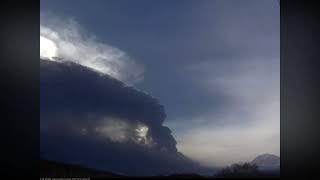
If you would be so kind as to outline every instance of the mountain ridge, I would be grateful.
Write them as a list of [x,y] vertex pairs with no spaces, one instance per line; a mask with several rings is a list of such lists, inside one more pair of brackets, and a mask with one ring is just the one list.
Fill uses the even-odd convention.
[[249,163],[257,165],[259,169],[264,170],[275,170],[280,169],[280,157],[276,155],[268,153],[263,154],[259,155]]

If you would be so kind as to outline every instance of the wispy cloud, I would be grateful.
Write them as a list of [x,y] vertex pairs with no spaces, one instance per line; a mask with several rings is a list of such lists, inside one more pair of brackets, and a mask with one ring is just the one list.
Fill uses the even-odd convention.
[[98,40],[98,38],[88,32],[77,22],[71,18],[62,18],[57,16],[41,13],[40,35],[41,39],[40,44],[41,47],[40,56],[50,56],[49,59],[54,60],[52,56],[56,56],[65,60],[73,62],[93,69],[101,73],[109,75],[128,84],[133,84],[141,81],[143,78],[144,69],[142,65],[137,63],[124,52],[112,46]]

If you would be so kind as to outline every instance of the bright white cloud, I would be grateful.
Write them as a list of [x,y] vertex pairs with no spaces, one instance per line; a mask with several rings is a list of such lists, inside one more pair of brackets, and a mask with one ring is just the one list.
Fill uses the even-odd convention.
[[109,75],[130,85],[143,80],[143,75],[144,71],[143,67],[134,61],[124,52],[100,41],[94,36],[85,31],[77,22],[72,19],[63,18],[65,19],[41,14],[40,37],[40,57],[52,60],[58,60],[53,57],[62,58],[63,61],[70,61],[93,69],[101,73]]
[[44,37],[40,36],[40,57],[43,58],[47,58],[51,60],[53,60],[54,56],[55,58],[57,54],[57,48],[54,42]]

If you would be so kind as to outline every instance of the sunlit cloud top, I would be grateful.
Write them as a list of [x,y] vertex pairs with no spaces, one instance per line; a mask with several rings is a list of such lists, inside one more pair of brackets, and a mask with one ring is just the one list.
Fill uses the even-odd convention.
[[40,35],[40,57],[43,59],[58,61],[70,61],[90,68],[101,73],[109,75],[121,81],[131,85],[143,80],[143,74],[144,70],[142,66],[138,64],[124,52],[107,44],[101,42],[94,36],[85,31],[74,19],[64,19],[43,15],[41,16]]
[[49,60],[53,60],[53,58],[57,56],[57,49],[56,44],[52,41],[42,36],[40,36],[40,57],[45,59],[46,58],[51,59]]

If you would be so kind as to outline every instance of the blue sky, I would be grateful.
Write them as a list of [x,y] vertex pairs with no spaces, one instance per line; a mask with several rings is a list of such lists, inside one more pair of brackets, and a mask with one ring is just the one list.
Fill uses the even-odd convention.
[[[62,19],[72,18],[80,25],[81,29],[96,36],[99,42],[107,44],[124,52],[135,64],[126,66],[121,72],[133,72],[127,77],[136,77],[134,83],[135,87],[150,94],[158,99],[160,103],[164,105],[167,115],[165,123],[172,131],[178,143],[178,149],[185,154],[196,160],[209,165],[226,165],[234,162],[250,160],[259,154],[270,153],[279,155],[280,149],[280,59],[280,13],[279,5],[276,0],[196,0],[120,0],[93,1],[77,0],[64,1],[60,0],[41,0],[41,12]],[[42,22],[47,23],[45,18],[41,18]]]

